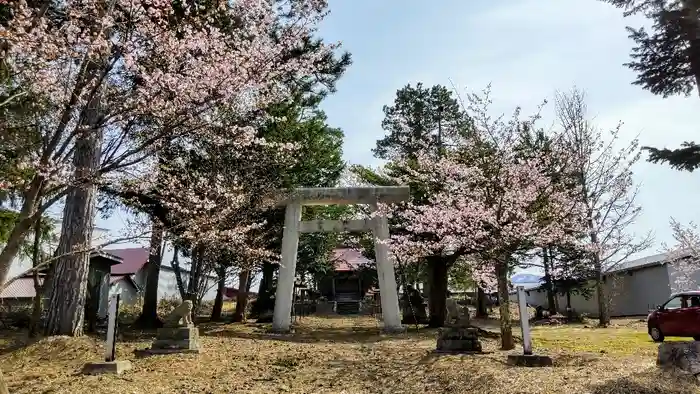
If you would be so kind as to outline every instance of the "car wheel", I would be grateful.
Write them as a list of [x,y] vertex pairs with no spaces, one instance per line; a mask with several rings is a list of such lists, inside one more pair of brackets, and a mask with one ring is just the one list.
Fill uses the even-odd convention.
[[650,327],[649,330],[649,334],[651,338],[654,342],[663,342],[664,340],[664,336],[660,329],[657,327]]

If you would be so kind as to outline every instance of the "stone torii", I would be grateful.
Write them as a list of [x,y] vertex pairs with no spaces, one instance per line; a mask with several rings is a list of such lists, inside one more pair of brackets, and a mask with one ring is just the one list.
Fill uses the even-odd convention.
[[393,264],[389,256],[388,245],[384,241],[389,240],[389,227],[386,215],[376,214],[370,219],[342,220],[321,220],[301,221],[302,205],[365,204],[372,206],[375,213],[377,208],[377,203],[394,203],[408,200],[410,193],[408,185],[387,187],[302,188],[291,191],[279,191],[286,197],[278,203],[286,206],[281,258],[273,318],[273,330],[277,332],[290,332],[291,314],[299,237],[299,233],[318,232],[371,231],[375,239],[375,250],[378,278],[381,296],[381,303],[384,331],[389,332],[403,332],[399,311],[399,303]]

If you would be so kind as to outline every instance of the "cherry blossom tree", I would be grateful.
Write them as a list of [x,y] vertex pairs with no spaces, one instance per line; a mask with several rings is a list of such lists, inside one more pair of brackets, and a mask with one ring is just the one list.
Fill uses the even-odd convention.
[[[89,242],[96,184],[121,181],[146,167],[152,154],[170,141],[209,141],[245,147],[255,143],[251,126],[206,127],[222,121],[224,112],[232,112],[243,119],[268,105],[284,99],[289,90],[282,82],[295,75],[314,75],[316,61],[334,49],[333,45],[301,57],[288,55],[306,44],[326,12],[326,2],[322,0],[292,0],[284,2],[237,1],[232,3],[220,2],[202,12],[199,2],[182,2],[176,7],[169,1],[141,1],[119,0],[99,1],[73,0],[59,3],[59,17],[52,18],[20,1],[12,4],[14,16],[7,26],[0,28],[4,51],[3,58],[10,66],[14,86],[21,86],[47,108],[37,125],[42,141],[40,149],[28,156],[22,165],[35,174],[27,180],[10,183],[4,179],[2,187],[21,190],[24,198],[20,217],[0,255],[0,283],[4,282],[12,260],[35,217],[59,200],[68,197],[64,221],[67,225],[62,234],[62,245],[67,251]],[[73,293],[64,295],[51,332],[79,335],[84,293],[81,285],[76,285]],[[83,283],[87,273],[87,253],[79,253],[59,261],[56,270],[76,275],[77,283]],[[53,196],[39,204],[38,197],[42,195]],[[246,200],[231,196],[232,204]],[[172,194],[182,192],[171,187]]]
[[695,290],[699,288],[697,277],[700,270],[700,233],[697,225],[693,222],[684,225],[673,218],[670,218],[670,225],[675,243],[671,245],[665,244],[662,246],[667,254],[666,261],[671,267],[671,286],[673,291]]
[[517,254],[533,247],[558,242],[567,237],[567,230],[579,225],[580,206],[572,197],[570,190],[551,180],[543,164],[567,153],[555,146],[547,157],[523,158],[517,150],[517,138],[524,123],[531,127],[536,117],[524,122],[519,119],[519,110],[508,122],[488,117],[488,90],[484,98],[471,94],[469,111],[475,121],[475,132],[464,137],[454,149],[446,149],[442,156],[424,154],[418,155],[416,160],[391,164],[401,167],[406,174],[406,181],[417,180],[434,191],[427,196],[428,204],[408,203],[390,210],[403,224],[410,235],[400,234],[391,238],[392,251],[403,261],[415,261],[428,255],[475,256],[472,260],[483,262],[473,267],[474,279],[485,287],[498,290],[500,302],[502,346],[506,350],[514,347],[510,320],[508,273],[516,263]]
[[599,325],[606,326],[610,321],[609,309],[611,298],[604,284],[606,273],[634,254],[643,251],[651,245],[652,240],[651,233],[638,237],[631,233],[629,228],[636,220],[641,212],[641,208],[636,202],[639,186],[634,183],[632,167],[640,158],[639,142],[635,139],[619,148],[621,127],[611,130],[609,135],[605,135],[588,120],[584,92],[574,89],[569,92],[557,94],[556,101],[557,117],[562,130],[561,142],[570,154],[570,173],[579,185],[578,201],[584,206],[587,237],[582,242],[588,253],[596,278],[596,289],[599,313]]

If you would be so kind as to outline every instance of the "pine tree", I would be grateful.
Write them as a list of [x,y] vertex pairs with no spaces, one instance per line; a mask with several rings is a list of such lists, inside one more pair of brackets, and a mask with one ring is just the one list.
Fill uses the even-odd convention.
[[[634,83],[664,98],[677,94],[689,96],[694,89],[700,90],[700,0],[603,0],[625,10],[625,16],[641,13],[653,21],[651,34],[643,28],[635,29],[628,27],[631,39],[637,44],[632,50],[631,56],[633,60],[625,65],[637,72],[637,78]],[[686,141],[677,149],[662,149],[650,147],[643,147],[650,155],[648,161],[655,163],[666,163],[676,170],[692,171],[700,166],[700,147],[692,141]]]
[[410,156],[423,149],[437,150],[438,146],[449,146],[452,139],[468,128],[469,120],[450,90],[446,86],[436,85],[426,89],[421,82],[414,87],[409,84],[396,92],[396,96],[393,106],[383,106],[385,117],[382,123],[382,127],[388,134],[377,142],[373,152],[377,158],[388,159],[397,155],[403,157]]
[[663,97],[679,94],[690,95],[695,88],[700,94],[700,1],[696,0],[602,0],[625,10],[624,15],[642,14],[653,22],[650,32],[643,28],[635,29],[627,26],[631,38],[636,44],[631,53],[632,62],[624,64],[637,73],[637,79],[632,83]]
[[[472,122],[452,92],[446,86],[438,85],[427,88],[421,83],[417,83],[414,87],[409,84],[397,91],[393,105],[383,107],[385,117],[381,126],[387,133],[385,137],[377,141],[376,147],[373,152],[377,158],[388,160],[414,159],[418,152],[427,152],[437,155],[454,145],[454,141],[466,135],[472,128]],[[430,312],[429,325],[433,327],[440,327],[444,324],[445,316],[449,269],[459,256],[456,252],[449,256],[435,255],[426,257],[429,281],[429,308]],[[386,167],[386,176],[378,173],[369,168],[357,166],[352,169],[356,176],[366,183],[385,186],[391,185],[394,180],[400,177],[405,169],[393,166],[391,162]],[[427,200],[434,186],[410,181],[411,199],[415,205]],[[393,223],[392,231],[396,233],[405,233],[400,223]]]

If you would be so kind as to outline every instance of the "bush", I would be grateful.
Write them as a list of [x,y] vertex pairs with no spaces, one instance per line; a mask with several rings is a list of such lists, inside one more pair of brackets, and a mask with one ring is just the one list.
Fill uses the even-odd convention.
[[141,313],[142,309],[142,300],[140,299],[132,304],[120,303],[119,308],[119,314],[118,319],[120,324],[132,324],[138,318]]
[[213,300],[210,300],[206,301],[202,301],[199,308],[199,315],[203,315],[210,316],[212,312],[213,308],[214,302]]
[[4,308],[0,309],[0,327],[28,328],[31,323],[32,308],[23,305],[10,308]]
[[179,297],[173,295],[169,297],[160,299],[158,303],[158,313],[159,317],[163,318],[170,314],[176,307],[180,305],[181,301]]

